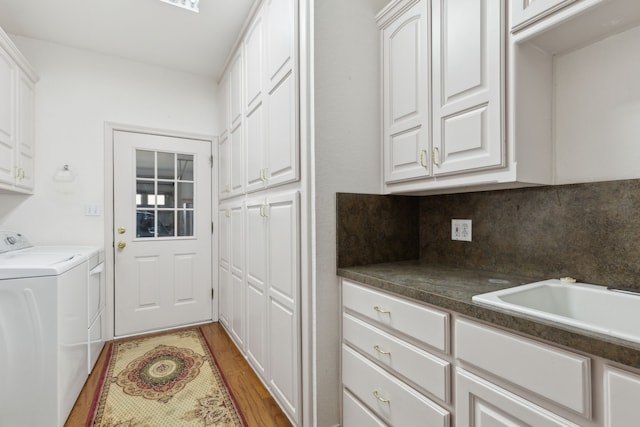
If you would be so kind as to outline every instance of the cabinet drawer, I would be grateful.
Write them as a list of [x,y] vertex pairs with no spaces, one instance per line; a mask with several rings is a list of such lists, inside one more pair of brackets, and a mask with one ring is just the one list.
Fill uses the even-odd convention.
[[388,423],[395,426],[415,426],[448,427],[450,422],[449,412],[434,403],[401,381],[366,359],[348,346],[343,345],[342,358],[342,373],[343,385],[381,418]]
[[360,427],[364,426],[379,427],[387,427],[384,423],[350,393],[346,389],[343,392],[343,414],[342,427]]
[[343,339],[359,350],[400,375],[410,380],[425,391],[444,402],[449,402],[450,378],[450,363],[440,359],[419,348],[374,327],[348,314],[343,315]]
[[414,338],[440,351],[448,352],[449,342],[449,314],[433,309],[399,298],[366,288],[348,280],[343,279],[343,305],[346,310],[359,314],[380,324],[384,325],[410,337]]
[[586,417],[591,418],[591,392],[590,359],[579,355],[562,350],[522,337],[468,321],[457,319],[455,325],[455,340],[456,358],[523,388]]

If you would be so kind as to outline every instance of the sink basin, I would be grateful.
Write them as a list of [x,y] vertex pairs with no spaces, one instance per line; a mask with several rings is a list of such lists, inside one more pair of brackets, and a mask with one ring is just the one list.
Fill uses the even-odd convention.
[[552,279],[473,296],[472,300],[477,303],[513,311],[594,332],[608,335],[635,342],[640,344],[640,295],[612,291],[603,286],[580,283],[565,283],[560,280]]

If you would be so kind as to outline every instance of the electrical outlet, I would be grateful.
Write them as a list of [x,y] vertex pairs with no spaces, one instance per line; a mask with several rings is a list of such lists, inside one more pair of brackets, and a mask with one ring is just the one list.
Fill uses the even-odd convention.
[[468,219],[452,219],[452,232],[451,236],[452,240],[465,241],[472,242],[472,220]]

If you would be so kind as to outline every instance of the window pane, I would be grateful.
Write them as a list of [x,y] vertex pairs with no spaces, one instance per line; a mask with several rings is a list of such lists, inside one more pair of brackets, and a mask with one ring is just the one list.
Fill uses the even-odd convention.
[[136,176],[139,178],[155,178],[155,152],[151,151],[140,150],[136,150]]
[[178,175],[177,179],[180,180],[193,181],[193,161],[194,155],[178,154],[177,161],[178,171]]
[[156,200],[158,208],[173,208],[175,199],[174,192],[175,185],[174,182],[158,182],[158,191]]
[[183,208],[193,208],[193,193],[194,183],[187,183],[179,182],[178,185],[178,206],[176,207]]
[[136,237],[140,238],[143,237],[155,237],[155,219],[154,212],[150,211],[138,210],[136,213]]
[[175,168],[174,170],[175,162],[174,163],[175,153],[169,153],[157,152],[158,168],[158,179],[175,179]]
[[174,211],[172,210],[170,211],[158,211],[158,218],[157,233],[158,237],[174,236]]
[[194,218],[193,211],[188,211],[180,210],[177,212],[178,216],[178,236],[194,236],[193,223]]
[[136,185],[136,208],[154,207],[155,201],[154,181],[145,181],[137,180]]

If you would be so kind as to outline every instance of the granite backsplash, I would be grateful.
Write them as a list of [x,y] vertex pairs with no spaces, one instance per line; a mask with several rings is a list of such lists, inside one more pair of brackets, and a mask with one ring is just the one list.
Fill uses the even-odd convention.
[[[391,196],[337,193],[337,244],[338,268],[415,259],[428,263],[545,278],[572,276],[584,282],[607,285],[611,284],[640,288],[640,179],[605,182],[428,196]],[[453,218],[472,220],[473,242],[451,241],[451,222]]]

